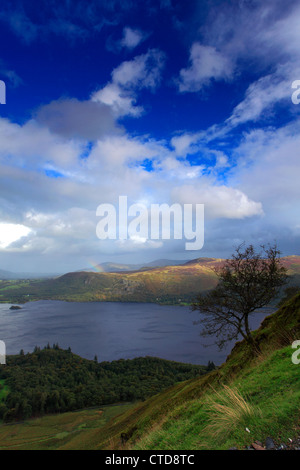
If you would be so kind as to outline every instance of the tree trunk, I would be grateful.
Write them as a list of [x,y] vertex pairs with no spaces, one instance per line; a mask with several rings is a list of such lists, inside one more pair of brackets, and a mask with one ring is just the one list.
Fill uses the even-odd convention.
[[259,346],[252,336],[251,331],[249,325],[249,314],[247,314],[246,313],[244,322],[245,326],[245,329],[247,337],[246,339],[252,350],[257,356],[261,351]]

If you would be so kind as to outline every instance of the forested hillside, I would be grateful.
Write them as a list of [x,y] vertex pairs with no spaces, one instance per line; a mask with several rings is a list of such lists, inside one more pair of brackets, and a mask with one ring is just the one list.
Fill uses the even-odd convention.
[[94,361],[84,359],[74,354],[69,350],[62,350],[55,344],[52,349],[48,346],[42,350],[37,347],[33,353],[7,357],[7,365],[0,368],[0,393],[2,388],[2,402],[0,406],[0,417],[7,421],[27,418],[33,416],[40,416],[44,414],[70,411],[90,407],[120,402],[143,400],[178,382],[202,375],[214,367],[211,363],[207,366],[200,366],[178,363],[157,358],[149,357],[98,363],[96,356]]

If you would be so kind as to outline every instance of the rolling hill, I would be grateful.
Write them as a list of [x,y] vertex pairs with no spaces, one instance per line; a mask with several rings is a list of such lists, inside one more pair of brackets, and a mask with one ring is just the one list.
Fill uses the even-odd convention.
[[16,279],[16,274],[9,271],[4,270],[0,269],[0,279],[4,280],[9,279]]
[[[198,258],[179,265],[156,267],[138,270],[111,272],[102,272],[98,273],[85,271],[68,273],[54,279],[18,281],[14,283],[0,283],[0,302],[20,303],[42,299],[46,300],[87,301],[148,302],[182,304],[191,302],[199,292],[204,292],[216,287],[217,279],[214,269],[222,264],[225,260],[212,258]],[[289,256],[282,259],[283,265],[287,267],[291,284],[300,284],[300,256]]]

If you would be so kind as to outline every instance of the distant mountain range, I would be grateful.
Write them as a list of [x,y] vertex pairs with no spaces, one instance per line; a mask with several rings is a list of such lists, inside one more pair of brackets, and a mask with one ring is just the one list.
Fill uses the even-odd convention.
[[[75,272],[121,272],[134,271],[146,269],[150,269],[154,267],[159,267],[177,265],[181,265],[187,262],[186,260],[176,260],[160,259],[148,263],[132,264],[123,264],[119,263],[109,262],[100,263],[91,268],[84,268]],[[52,278],[63,274],[62,273],[58,274],[48,273],[32,273],[24,272],[18,273],[0,269],[0,280],[7,280],[30,279]]]
[[181,265],[185,264],[188,260],[177,260],[159,259],[154,261],[146,263],[134,264],[123,264],[119,263],[107,262],[101,263],[91,268],[86,268],[76,271],[79,272],[122,272],[143,270],[152,269],[152,268],[170,266]]
[[41,273],[26,273],[28,272],[21,273],[17,273],[0,269],[0,280],[7,280],[28,279],[34,279],[49,278],[54,276],[53,274]]
[[8,271],[2,270],[0,268],[0,278],[3,279],[13,279],[13,277],[10,277],[14,274]]

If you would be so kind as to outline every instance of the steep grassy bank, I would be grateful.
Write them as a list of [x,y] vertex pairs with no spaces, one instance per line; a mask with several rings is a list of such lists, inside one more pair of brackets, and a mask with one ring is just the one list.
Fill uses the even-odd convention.
[[213,384],[203,395],[200,399],[192,399],[174,408],[158,425],[154,426],[136,441],[134,449],[228,449],[234,446],[241,448],[256,440],[264,442],[267,436],[271,436],[277,440],[286,442],[288,438],[294,437],[299,424],[300,412],[300,398],[299,371],[296,365],[291,364],[291,348],[287,347],[275,352],[260,364],[254,365],[226,385]]

